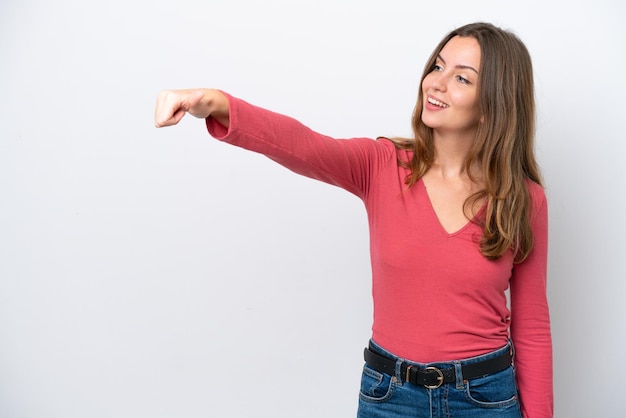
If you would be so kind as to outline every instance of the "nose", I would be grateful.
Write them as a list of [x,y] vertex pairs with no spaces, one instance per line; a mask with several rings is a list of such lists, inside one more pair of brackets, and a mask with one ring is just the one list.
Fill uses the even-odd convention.
[[431,73],[432,77],[433,76],[431,85],[434,90],[439,91],[446,91],[447,87],[447,80],[446,76],[442,73]]

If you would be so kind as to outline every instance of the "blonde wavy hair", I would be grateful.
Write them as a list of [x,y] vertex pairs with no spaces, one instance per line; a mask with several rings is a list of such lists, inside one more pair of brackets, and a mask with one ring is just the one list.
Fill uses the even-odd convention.
[[472,146],[465,162],[465,170],[472,181],[477,182],[470,169],[475,165],[479,167],[481,182],[484,188],[467,199],[464,205],[465,214],[478,202],[486,200],[486,209],[479,221],[483,234],[479,241],[481,253],[493,261],[512,249],[515,262],[521,262],[527,257],[533,247],[533,236],[530,223],[531,202],[527,180],[543,185],[534,152],[535,110],[533,72],[531,59],[527,49],[520,39],[512,33],[488,23],[472,23],[453,30],[439,43],[426,64],[420,83],[420,89],[412,120],[414,140],[394,138],[397,148],[414,150],[411,161],[400,161],[401,165],[411,170],[405,181],[410,188],[426,173],[433,163],[435,155],[432,130],[422,122],[423,96],[421,85],[426,75],[432,71],[437,57],[449,40],[456,36],[476,38],[480,46],[481,58],[478,85],[479,104],[483,119],[479,126]]

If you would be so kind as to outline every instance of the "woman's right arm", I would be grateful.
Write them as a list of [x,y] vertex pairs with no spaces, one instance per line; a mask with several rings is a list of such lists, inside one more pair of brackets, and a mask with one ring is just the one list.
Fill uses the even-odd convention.
[[374,141],[368,138],[353,138],[349,140],[336,139],[315,132],[293,118],[252,105],[218,90],[208,89],[196,89],[194,90],[165,90],[158,94],[155,116],[155,126],[160,127],[176,125],[187,112],[198,118],[204,118],[209,132],[215,139],[264,155],[291,170],[302,175],[341,187],[362,198],[366,195],[371,180],[382,167],[395,162],[395,148],[389,141]]
[[198,118],[204,119],[210,116],[215,119],[227,129],[229,125],[229,105],[228,100],[222,92],[214,89],[189,89],[187,90],[164,90],[159,93],[157,97],[155,116],[155,125],[157,128],[175,125],[188,113]]

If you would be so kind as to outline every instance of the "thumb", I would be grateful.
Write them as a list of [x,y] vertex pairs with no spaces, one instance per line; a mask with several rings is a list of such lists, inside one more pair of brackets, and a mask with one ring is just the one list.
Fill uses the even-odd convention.
[[207,100],[204,100],[206,96],[206,90],[200,89],[188,92],[189,93],[185,99],[184,104],[181,108],[182,108],[188,113],[198,118],[207,118],[210,114],[210,110],[208,105]]
[[198,105],[204,96],[204,92],[201,90],[195,90],[190,93],[187,97],[185,101],[186,102],[184,106],[181,106],[187,111],[189,111]]

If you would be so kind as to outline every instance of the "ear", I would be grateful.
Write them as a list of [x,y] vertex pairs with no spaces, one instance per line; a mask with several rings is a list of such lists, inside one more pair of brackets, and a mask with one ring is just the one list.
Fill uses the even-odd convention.
[[481,115],[480,119],[479,120],[482,125],[484,122],[484,115]]

